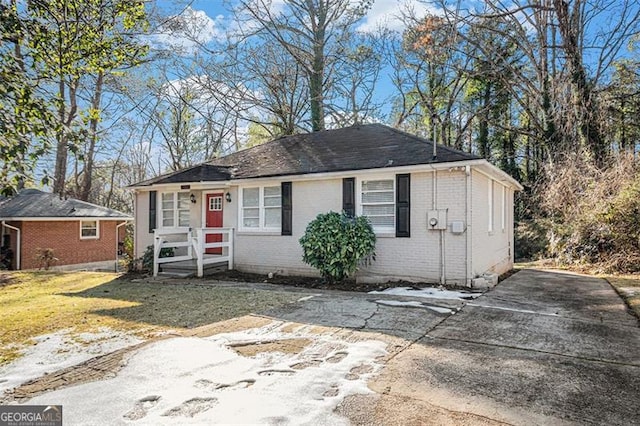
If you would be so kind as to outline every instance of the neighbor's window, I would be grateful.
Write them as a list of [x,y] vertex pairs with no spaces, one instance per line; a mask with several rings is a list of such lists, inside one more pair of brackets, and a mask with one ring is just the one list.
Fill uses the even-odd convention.
[[161,203],[162,225],[164,227],[189,227],[190,221],[190,200],[188,192],[170,192],[161,194]]
[[273,186],[246,188],[242,188],[242,195],[241,222],[243,228],[253,230],[279,230],[281,226],[281,186]]
[[98,226],[98,222],[95,220],[89,220],[85,221],[80,221],[80,239],[95,239],[99,238]]
[[362,182],[360,203],[362,211],[362,215],[368,218],[376,232],[395,232],[395,179],[389,179],[387,180],[368,180]]

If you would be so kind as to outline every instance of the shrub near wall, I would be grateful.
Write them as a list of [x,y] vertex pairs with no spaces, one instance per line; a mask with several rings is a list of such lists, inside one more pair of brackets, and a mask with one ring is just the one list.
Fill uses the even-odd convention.
[[303,261],[313,267],[319,270],[323,277],[330,282],[341,281],[354,273],[360,264],[368,264],[375,259],[375,249],[376,237],[367,217],[351,217],[343,213],[330,212],[318,215],[307,227],[304,236],[299,240],[303,250]]

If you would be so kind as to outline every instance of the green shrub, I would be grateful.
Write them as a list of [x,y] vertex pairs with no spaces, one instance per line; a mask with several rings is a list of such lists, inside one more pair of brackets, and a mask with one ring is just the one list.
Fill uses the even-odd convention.
[[[154,246],[152,245],[146,247],[145,251],[141,259],[141,263],[143,271],[152,271],[153,269]],[[170,257],[174,255],[174,249],[169,247],[161,249],[159,257],[162,258],[166,257]]]
[[299,241],[303,250],[303,261],[309,265],[319,270],[322,276],[330,282],[342,281],[357,270],[358,265],[362,264],[367,265],[375,260],[375,248],[376,238],[370,223],[366,217],[351,217],[343,213],[330,212],[325,214],[319,214],[307,227],[304,235]]

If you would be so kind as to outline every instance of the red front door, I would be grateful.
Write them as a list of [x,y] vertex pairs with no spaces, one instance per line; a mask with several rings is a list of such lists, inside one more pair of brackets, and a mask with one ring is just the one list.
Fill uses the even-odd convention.
[[[223,193],[214,193],[212,194],[206,194],[206,228],[219,228],[223,226]],[[206,243],[218,242],[222,242],[222,234],[210,234],[206,236]],[[207,254],[222,254],[222,248],[210,248],[205,250]]]

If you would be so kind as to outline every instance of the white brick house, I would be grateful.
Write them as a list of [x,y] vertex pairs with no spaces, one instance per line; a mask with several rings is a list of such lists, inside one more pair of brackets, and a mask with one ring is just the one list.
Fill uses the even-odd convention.
[[155,244],[157,253],[162,247],[173,246],[177,260],[205,263],[217,260],[229,261],[234,269],[247,272],[293,275],[317,275],[316,271],[302,262],[302,251],[298,241],[309,222],[320,213],[343,210],[370,218],[377,236],[377,259],[371,266],[358,271],[356,279],[372,281],[404,280],[469,286],[473,278],[489,272],[502,273],[513,267],[513,194],[522,188],[518,182],[485,160],[447,147],[438,146],[435,154],[431,142],[385,126],[373,124],[281,138],[195,167],[135,184],[136,255],[141,257],[146,247]]

